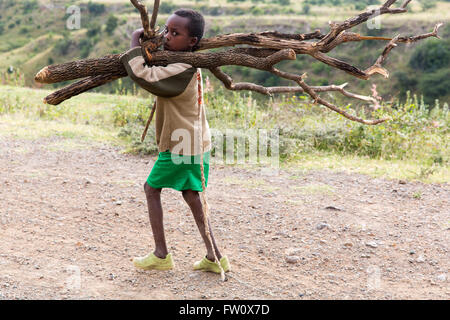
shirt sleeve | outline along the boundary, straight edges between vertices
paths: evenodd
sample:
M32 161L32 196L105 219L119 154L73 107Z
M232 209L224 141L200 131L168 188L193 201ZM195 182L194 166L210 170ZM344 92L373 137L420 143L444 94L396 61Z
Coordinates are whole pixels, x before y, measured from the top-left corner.
M183 63L175 63L165 66L147 66L144 59L141 46L130 49L120 57L120 60L124 66L129 77L141 87L146 90L157 96L166 97L174 97L182 93L186 88L197 70L189 64Z

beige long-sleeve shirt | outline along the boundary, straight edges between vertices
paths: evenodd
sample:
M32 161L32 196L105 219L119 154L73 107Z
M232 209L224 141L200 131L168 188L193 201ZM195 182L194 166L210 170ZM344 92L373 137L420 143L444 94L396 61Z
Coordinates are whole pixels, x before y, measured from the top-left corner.
M143 88L156 96L155 126L156 130L156 137L159 153L168 150L173 153L184 155L196 155L211 150L211 135L203 103L199 110L199 96L203 102L203 96L201 77L201 69L192 67L189 63L175 63L165 66L146 66L141 47L135 47L124 53L120 58L130 78ZM203 134L203 145L201 148L200 130ZM199 123L199 111L201 120ZM196 80L199 75L200 81Z

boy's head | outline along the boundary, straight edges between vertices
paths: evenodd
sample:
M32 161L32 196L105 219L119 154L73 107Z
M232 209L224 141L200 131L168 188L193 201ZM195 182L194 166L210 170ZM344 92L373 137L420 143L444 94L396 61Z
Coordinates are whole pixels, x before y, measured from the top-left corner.
M178 9L169 17L166 23L164 36L165 40L164 49L172 51L193 51L197 46L203 36L205 24L203 16L195 10L189 9Z

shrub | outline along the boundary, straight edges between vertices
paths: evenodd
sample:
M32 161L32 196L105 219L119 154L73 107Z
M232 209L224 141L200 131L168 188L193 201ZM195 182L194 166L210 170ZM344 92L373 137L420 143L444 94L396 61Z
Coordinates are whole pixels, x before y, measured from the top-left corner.
M71 47L72 42L69 38L65 36L63 39L58 40L58 41L55 45L54 49L58 55L66 55L68 52L70 45Z
M438 69L444 68L449 65L450 59L450 40L445 41L436 39L431 39L418 46L412 55L410 59L409 64L413 69L419 70L427 72L432 72Z
M117 19L114 15L110 15L107 20L106 25L106 32L110 35L113 33L116 28L118 24L118 17Z
M94 3L91 1L89 1L87 5L88 12L93 15L98 16L96 15L100 15L105 12L105 6L104 4L100 4Z
M88 25L87 36L91 38L95 36L101 32L101 29L99 25L95 23L90 23L92 24Z
M425 102L431 104L437 99L441 97L445 97L450 95L450 69L442 69L434 73L428 74L423 75L420 79L419 84L419 89L425 97Z
M38 8L38 4L37 0L24 0L22 4L22 9L24 14L27 14Z
M90 52L93 47L93 45L90 39L82 39L79 43L80 51L80 55L82 59L87 58Z

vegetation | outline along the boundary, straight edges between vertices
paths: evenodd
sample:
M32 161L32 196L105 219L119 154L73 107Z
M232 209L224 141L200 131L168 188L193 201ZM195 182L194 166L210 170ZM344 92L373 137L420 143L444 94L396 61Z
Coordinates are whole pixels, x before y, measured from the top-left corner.
M81 30L68 30L65 26L68 15L63 6L54 5L54 9L46 9L37 1L31 0L18 2L7 0L0 0L0 72L11 66L20 67L25 76L25 86L36 86L33 80L34 74L50 60L56 63L126 51L129 45L129 33L140 25L139 16L130 3L110 5L107 1L99 3L94 1L81 2ZM448 86L444 86L446 73L428 68L423 68L422 64L429 64L438 59L441 64L434 68L441 69L448 68L444 58L439 60L439 55L443 53L448 56L448 41L450 33L450 24L443 27L441 41L428 40L411 47L399 45L390 56L387 66L393 75L388 82L381 77L375 77L367 82L354 79L341 72L333 70L309 57L299 55L296 61L286 61L279 64L280 68L287 70L298 70L309 74L308 82L314 85L339 84L349 81L358 93L367 94L374 82L377 86L381 94L387 101L398 96L404 100L408 90L419 95L424 95L426 104L433 104L435 99L448 102L450 96ZM270 24L276 30L295 33L309 29L326 28L329 19L340 19L347 18L360 10L355 7L373 5L381 1L319 0L291 1L247 0L243 1L232 1L222 0L215 2L189 1L183 2L183 6L196 9L203 13L208 21L205 37L209 37L223 33L267 30ZM429 28L438 20L437 13L450 9L443 1L438 1L435 8L428 9L434 13L425 20L415 20L415 14L419 15L423 10L418 1L407 18L415 23L402 23L401 27L396 26L395 20L385 19L382 30L371 29L361 26L356 32L369 35L385 35L389 36L399 33L406 35L420 33ZM335 54L338 58L354 63L363 68L373 63L385 43L371 40L357 43L343 45ZM228 67L224 69L237 81L248 81L268 86L287 85L286 81L265 72L238 67ZM160 21L180 6L176 0L162 2ZM115 81L92 91L97 92L114 93L120 85ZM31 51L27 46L29 42L43 36L48 36L48 42L36 44L38 51ZM125 78L121 85L129 90L134 86L131 80ZM320 9L324 6L340 6L339 10ZM438 83L440 87L429 91L429 83ZM51 84L53 88L59 88L67 83ZM282 17L272 21L272 15L278 15ZM209 74L213 82L217 80Z
M357 112L376 117L390 116L392 120L378 126L368 126L353 122L320 107L309 104L305 96L286 96L260 104L249 94L234 92L230 93L220 89L212 89L204 94L210 128L222 133L225 141L227 129L238 129L244 136L252 129L277 129L279 133L281 163L288 165L312 156L345 159L361 159L361 161L387 161L391 163L403 162L409 164L414 164L412 171L402 173L408 178L432 181L445 181L449 179L448 173L450 154L450 117L448 104L442 104L437 100L433 106L427 105L422 98L407 96L406 103L385 104L374 113L362 108ZM121 145L129 152L147 154L156 154L157 150L154 134L154 123L150 128L145 143L140 143L140 137L150 112L152 99L138 98L134 95L118 91L116 96L90 93L75 98L56 106L42 104L41 99L49 92L40 90L24 89L5 86L0 88L0 124L15 116L21 116L38 121L55 121L61 124L90 126L105 133L108 140L113 140ZM213 143L220 142L213 134ZM83 137L83 132L72 135ZM101 140L100 136L95 139Z
M247 129L279 129L280 154L283 165L293 164L310 168L319 165L332 168L343 160L363 170L356 162L365 162L369 168L385 168L376 174L430 181L449 181L449 121L448 104L450 100L450 24L442 28L442 40L430 39L410 47L400 45L392 52L386 65L392 75L388 82L381 77L375 77L369 81L356 80L309 57L299 55L295 61L284 61L277 65L281 70L295 70L308 73L308 84L318 85L350 83L349 90L367 95L374 83L383 97L380 108L372 113L368 107L334 93L331 99L340 106L353 102L346 107L354 113L364 113L365 118L390 116L392 120L379 126L366 126L349 121L330 111L310 104L304 95L280 95L272 99L255 93L227 91L206 69L203 77L209 76L213 90L206 93L207 116L211 127L225 132L225 128ZM125 51L129 45L128 33L140 24L138 13L128 4L114 6L115 11L110 10L108 4L91 1L81 3L82 15L81 30L70 30L65 29L66 13L63 7L50 13L40 12L39 2L32 0L24 1L0 0L0 85L0 134L32 134L19 126L23 123L48 133L117 143L130 152L152 154L156 152L154 128L149 129L146 142L140 143L140 136L149 115L153 97L126 78L119 80L55 106L41 104L42 98L52 91L18 87L35 85L32 80L36 71L48 64ZM333 15L333 19L347 18L362 8L382 1L318 0L293 1L247 0L222 0L218 2L187 1L185 6L200 10L209 22L205 37L223 33L267 30L269 25L282 32L302 32L326 27L331 6L342 6ZM368 29L365 25L356 31L366 35L418 34L431 28L437 20L434 16L449 9L449 1L419 1L408 19L398 23L394 20L385 20L382 30ZM335 53L337 58L354 62L361 67L372 64L383 48L384 43L372 41L346 44ZM233 75L234 81L249 81L267 86L290 85L284 80L258 70L228 66L223 71ZM162 1L160 22L179 6L176 1ZM424 20L422 14L425 9L430 13ZM392 171L393 164L400 164L396 172ZM45 86L57 88L68 83ZM274 14L284 18L271 20ZM55 127L64 132L48 131ZM99 91L113 95L93 93Z

